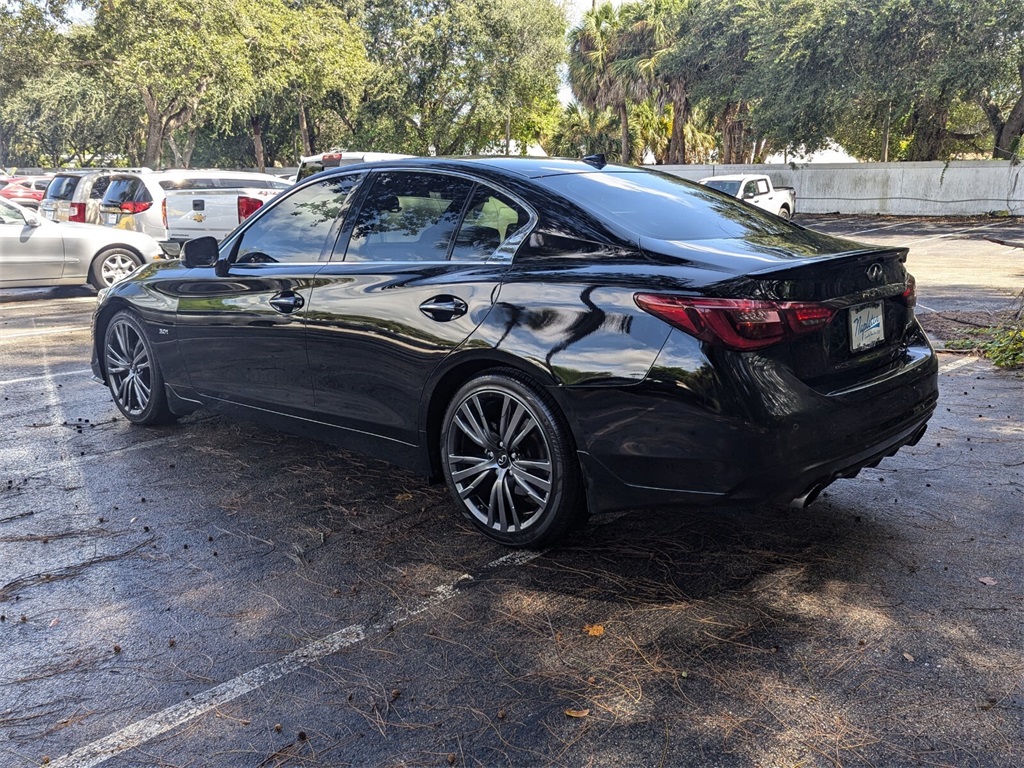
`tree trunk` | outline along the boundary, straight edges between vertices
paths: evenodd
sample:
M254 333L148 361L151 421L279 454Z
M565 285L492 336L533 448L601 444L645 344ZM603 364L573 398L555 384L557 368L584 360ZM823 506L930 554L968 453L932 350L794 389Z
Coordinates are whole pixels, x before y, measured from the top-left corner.
M506 115L505 136L505 149L504 153L506 156L510 156L511 134L511 111Z
M143 87L142 94L147 116L147 126L146 147L143 165L155 170L159 170L162 158L164 138L164 122L157 105L156 100L148 88Z
M889 156L889 147L891 127L891 120L892 104L890 100L887 106L887 110L884 122L882 143L881 162L888 162Z
M686 164L685 126L689 119L689 101L686 95L685 84L674 84L672 88L672 125L667 160L669 164Z
M1024 133L1024 96L1020 96L1005 119L997 106L990 98L983 106L993 130L994 136L993 159L1012 159L1015 153L1015 147ZM1021 85L1024 86L1024 64L1018 68L1018 75Z
M257 114L251 117L252 136L256 161L256 165L260 173L264 173L266 165L265 160L265 152L262 137L263 120L262 115Z
M308 123L304 98L300 96L298 105L299 127L303 153L304 156L313 155L313 150L312 140Z
M629 127L628 108L624 101L619 106L619 113L621 132L621 161L625 164L629 164L631 160L630 155Z
M913 136L908 150L907 161L931 161L941 159L943 155L943 149L949 110L929 104L918 106L913 115Z

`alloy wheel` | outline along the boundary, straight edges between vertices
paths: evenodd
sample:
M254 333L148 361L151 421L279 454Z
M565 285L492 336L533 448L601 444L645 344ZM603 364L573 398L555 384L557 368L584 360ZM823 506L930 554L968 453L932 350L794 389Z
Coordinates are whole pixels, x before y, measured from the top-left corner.
M112 393L122 411L129 416L141 416L150 402L153 381L152 372L152 363L148 346L138 329L123 318L118 318L112 322L107 334L106 355L107 373Z
M488 530L506 534L523 532L541 520L551 501L554 475L551 445L542 422L529 403L508 391L486 388L472 391L461 401L450 420L445 447L447 467L454 490L476 522Z

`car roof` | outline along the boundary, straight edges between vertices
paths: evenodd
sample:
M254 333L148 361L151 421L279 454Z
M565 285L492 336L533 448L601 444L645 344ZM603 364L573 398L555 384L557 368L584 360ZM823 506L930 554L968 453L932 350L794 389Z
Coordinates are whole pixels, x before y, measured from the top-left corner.
M755 176L763 176L763 174L727 174L725 175L717 175L703 178L699 180L701 183L712 180L723 181L738 181Z
M407 159L355 164L336 169L330 169L324 172L332 174L360 169L383 170L389 168L419 168L441 170L489 170L526 179L533 179L549 176L579 173L610 172L645 172L646 169L625 165L607 164L600 166L580 159L562 158L547 158L512 156L472 156L468 157L415 157Z

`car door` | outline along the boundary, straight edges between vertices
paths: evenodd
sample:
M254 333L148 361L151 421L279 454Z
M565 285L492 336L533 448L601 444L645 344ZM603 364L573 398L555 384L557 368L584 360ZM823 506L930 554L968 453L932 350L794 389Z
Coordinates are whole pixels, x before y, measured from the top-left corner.
M59 226L53 222L37 219L30 225L25 210L0 199L0 286L15 287L19 285L42 285L53 284L59 281L63 273L65 258L63 240Z
M374 442L384 437L398 451L419 443L419 410L425 380L442 359L465 340L490 311L502 276L507 270L516 245L525 237L535 218L523 204L497 190L462 176L437 172L383 170L373 174L358 213L352 215L339 243L339 250L318 277L309 312L307 334L317 417L350 431L354 446L375 454ZM373 436L360 444L361 435Z
M176 318L179 347L192 387L205 396L237 404L307 417L313 412L312 391L305 337L310 297L317 276L333 249L349 194L359 181L358 174L318 182L299 188L253 218L252 223L224 244L222 253L229 252L231 263L226 275L218 276L214 267L197 268L177 284L178 308Z
M748 201L754 205L762 209L767 210L773 213L777 213L777 206L773 206L773 195L768 183L767 179L756 179L747 183L747 189L750 190L751 195Z

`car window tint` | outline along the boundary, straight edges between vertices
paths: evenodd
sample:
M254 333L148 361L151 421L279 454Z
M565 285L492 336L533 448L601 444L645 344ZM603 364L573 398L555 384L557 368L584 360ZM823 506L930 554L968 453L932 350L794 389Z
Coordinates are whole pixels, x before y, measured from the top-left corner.
M739 205L734 201L706 188L666 174L651 171L607 172L566 174L538 179L537 183L562 194L585 210L640 236L666 240L693 240L743 237L753 233L776 234L792 232L793 226L766 212Z
M255 220L242 234L235 261L241 263L316 262L333 247L332 229L342 213L345 201L362 176L356 174L334 178L304 187L281 199Z
M456 236L451 255L451 260L470 261L486 261L498 247L529 221L529 214L511 199L495 190L480 185L474 193L462 223Z
M768 185L766 180L761 179L757 181L757 190L758 194L766 194L768 191Z
M116 207L125 202L152 202L152 196L141 180L135 177L121 177L112 179L103 198L104 205L112 205Z
M357 216L345 257L345 261L437 261L446 259L449 245L473 185L472 181L448 175L398 171L379 174Z
M49 199L66 201L71 199L80 177L74 176L56 176L50 182L46 189L46 193L45 197Z
M102 176L94 180L92 188L88 197L91 199L101 200L103 197L110 183L110 177L106 176Z
M10 224L23 225L25 221L24 217L20 210L0 199L0 224Z

